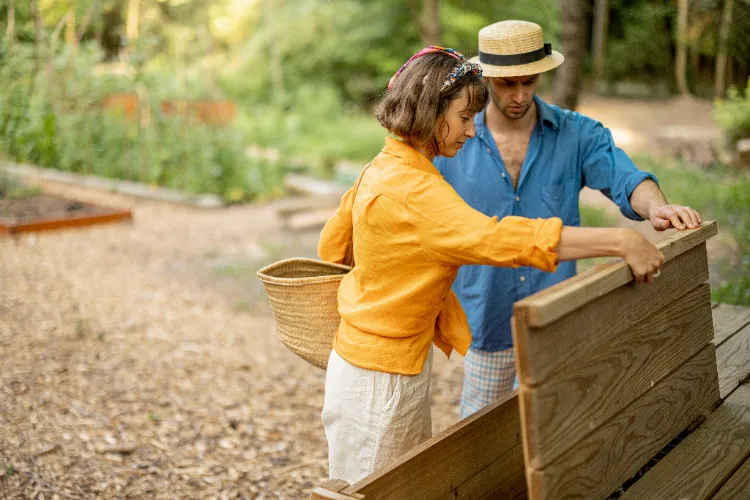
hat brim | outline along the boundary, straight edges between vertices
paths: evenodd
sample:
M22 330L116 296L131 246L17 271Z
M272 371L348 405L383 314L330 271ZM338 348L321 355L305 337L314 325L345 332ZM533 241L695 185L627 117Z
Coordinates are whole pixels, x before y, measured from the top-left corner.
M478 56L471 58L470 61L479 65L482 69L483 77L516 77L532 75L542 73L553 69L561 65L564 60L564 56L560 53L553 50L551 55L547 56L543 59L527 64L511 66L496 66L480 62Z

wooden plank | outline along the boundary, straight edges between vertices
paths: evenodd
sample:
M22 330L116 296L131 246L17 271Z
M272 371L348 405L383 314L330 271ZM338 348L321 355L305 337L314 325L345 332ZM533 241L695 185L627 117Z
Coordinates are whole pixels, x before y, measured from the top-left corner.
M132 219L132 214L128 211L117 211L101 214L83 215L60 219L47 219L41 218L28 222L22 223L18 223L8 226L8 230L10 234L16 234L79 227L83 227L98 224L124 221L128 221Z
M353 495L348 495L338 492L332 491L322 487L317 487L312 490L311 495L311 500L360 500L364 498L364 496L355 494Z
M721 397L725 398L731 394L739 385L745 381L750 373L750 324L742 329L717 348L717 364L719 376L719 386Z
M530 467L538 469L543 468L675 370L703 348L713 337L709 285L703 284L613 339L609 337L586 346L586 349L572 352L560 365L558 371L549 377L545 383L536 387L521 386L519 396L524 408L525 439Z
M409 452L391 466L373 474L344 490L344 494L360 493L366 497L380 500L397 499L423 500L439 498L451 493L457 486L462 484L521 444L520 425L517 394L515 393L500 399L481 411L463 420ZM500 475L513 473L513 471L497 471ZM495 481L501 481L502 477L496 477Z
M340 492L349 486L348 482L338 479L332 479L327 481L320 485L320 487L333 492Z
M519 445L460 485L450 494L442 500L477 500L501 498L525 498L526 488L523 447Z
M547 325L592 301L609 293L633 280L632 272L623 261L599 266L520 301L515 304L516 311L524 309L529 326L539 327ZM705 221L699 229L677 231L672 229L657 246L664 255L666 263L692 248L702 244L719 232L716 221Z
M713 316L715 336L714 343L717 347L745 326L750 324L750 308L740 306L725 304L719 304L713 311Z
M675 436L706 411L714 408L719 396L714 346L709 343L703 350L641 397L583 439L574 447L543 469L536 469L526 464L530 500L573 498L603 498L612 493Z
M710 498L750 455L750 385L744 385L722 404L697 430L692 433L653 468L649 471L622 496L620 500L694 500ZM745 484L745 493L750 492L749 484ZM746 496L730 497L736 499L749 498Z
M605 343L613 341L621 334L647 317L662 309L679 297L708 280L708 265L705 245L699 245L666 263L659 277L652 284L625 285L573 312L543 328L527 328L525 309L516 307L513 332L517 359L519 381L527 386L541 384L559 371L561 364L573 353L599 342Z
M744 498L748 498L750 491L750 459L748 459L737 469L720 489L717 494L710 498L713 500L735 500Z

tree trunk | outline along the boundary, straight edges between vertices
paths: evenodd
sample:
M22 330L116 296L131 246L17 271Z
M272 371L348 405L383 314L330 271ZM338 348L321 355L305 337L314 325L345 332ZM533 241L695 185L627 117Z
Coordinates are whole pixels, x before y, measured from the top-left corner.
M715 97L723 97L726 86L727 62L728 41L733 14L733 0L724 0L720 30L720 37L715 71Z
M423 46L439 45L441 36L440 22L439 17L439 0L423 0L423 7L421 27L421 37Z
M130 40L136 40L139 35L140 11L140 0L128 0L128 9L126 31L127 38Z
M8 4L7 23L6 33L7 39L9 44L13 44L15 37L15 0L8 0Z
M604 74L606 43L609 19L609 9L608 0L595 0L594 25L593 52L594 61L593 62L593 73L594 79L598 84L601 80Z
M559 0L562 26L561 32L562 52L565 57L565 61L558 69L556 73L553 100L558 106L572 110L576 107L581 86L585 54L587 49L589 4L586 0Z
M678 19L677 42L677 50L675 64L675 75L678 88L681 95L686 96L690 94L686 79L687 65L688 33L688 21L689 5L688 0L678 0Z

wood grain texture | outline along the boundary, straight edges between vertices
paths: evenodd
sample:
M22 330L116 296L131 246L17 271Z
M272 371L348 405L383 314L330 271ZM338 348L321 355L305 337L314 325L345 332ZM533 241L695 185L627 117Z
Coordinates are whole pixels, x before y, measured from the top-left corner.
M725 398L731 394L750 373L750 324L735 334L717 348L717 364L719 376L719 386L721 397Z
M537 470L543 468L647 391L701 350L713 337L709 285L703 284L615 338L594 342L582 350L571 352L544 384L537 387L521 386L519 395L524 411L525 438L529 465Z
M541 469L526 466L530 500L577 499L605 498L636 472L657 452L698 417L715 406L719 396L714 346L710 343L697 354L669 376L587 436L548 466Z
M347 495L342 493L329 490L322 487L317 487L311 491L311 500L361 500L365 496L357 494L351 495Z
M750 385L744 385L731 396L695 431L691 434L621 497L621 500L694 500L711 498L750 455ZM747 494L750 490L750 483L745 483L745 496L729 497L738 500L750 498Z
M521 444L520 423L517 394L515 393L500 399L481 411L463 420L409 452L391 466L373 474L344 490L343 494L361 493L367 498L382 500L395 499L423 500L440 498L448 494ZM516 474L513 470L497 471L498 475L507 474L511 477ZM494 481L503 485L503 477L494 477ZM472 494L479 495L482 491L475 489ZM502 497L503 492L499 490L496 494Z
M714 330L715 332L714 344L718 347L720 345L741 329L750 323L750 308L740 306L725 304L719 304L713 311Z
M560 371L560 367L571 354L595 344L611 342L624 332L706 281L709 277L705 245L699 245L666 263L659 277L652 284L624 285L597 299L543 328L528 327L524 308L517 309L513 321L513 333L516 352L519 381L529 387L543 383Z
M338 479L332 479L327 481L320 485L320 487L333 492L339 492L343 490L349 486L348 482Z
M750 457L736 470L713 497L709 497L713 500L736 500L750 497Z
M526 487L523 451L522 446L518 445L502 457L483 469L440 500L480 500L501 498L505 499L526 498Z
M516 311L523 310L529 325L535 327L545 326L590 302L609 293L633 280L632 272L623 261L599 266L520 301L515 304ZM667 262L696 246L704 244L706 240L717 234L718 228L716 221L705 221L699 229L667 232L665 238L657 244Z

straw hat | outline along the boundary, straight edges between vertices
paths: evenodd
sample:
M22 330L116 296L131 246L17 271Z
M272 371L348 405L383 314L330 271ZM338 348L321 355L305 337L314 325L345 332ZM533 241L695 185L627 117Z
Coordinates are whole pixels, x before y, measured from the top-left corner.
M472 58L472 62L477 62L482 66L484 77L511 77L531 75L541 73L555 68L564 62L563 55L551 49L551 44L545 44L541 27L535 23L515 20L507 20L484 27L479 32L479 56Z

